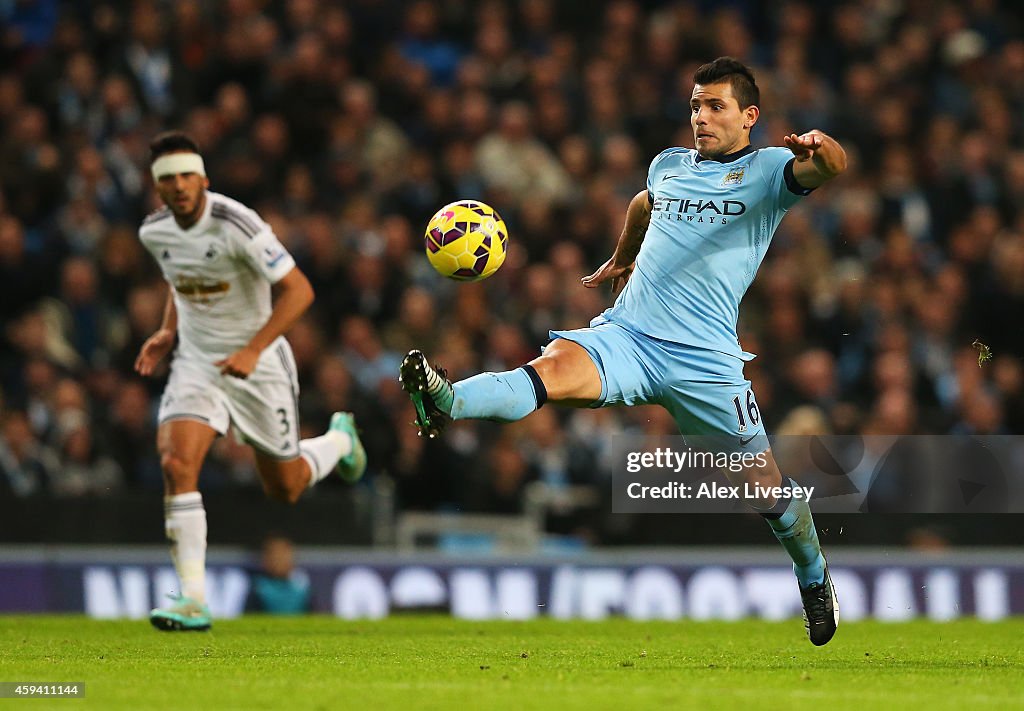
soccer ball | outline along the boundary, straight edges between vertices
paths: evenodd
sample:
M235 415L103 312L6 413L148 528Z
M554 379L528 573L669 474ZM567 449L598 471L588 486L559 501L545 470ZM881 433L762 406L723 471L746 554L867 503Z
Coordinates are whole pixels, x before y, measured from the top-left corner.
M461 200L442 207L429 221L425 233L425 249L428 260L437 272L448 278L469 282L482 280L495 272L505 261L508 237L507 227L496 211L484 203L473 200Z

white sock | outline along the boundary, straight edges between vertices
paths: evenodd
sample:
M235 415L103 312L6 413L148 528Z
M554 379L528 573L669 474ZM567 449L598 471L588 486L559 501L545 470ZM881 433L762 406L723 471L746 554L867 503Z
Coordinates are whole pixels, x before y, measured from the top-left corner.
M331 430L319 437L301 440L299 446L301 455L308 463L311 473L309 487L313 486L324 478L330 473L341 458L351 453L353 444L350 437L344 433Z
M206 515L200 492L187 493L164 497L166 535L171 544L171 554L181 585L181 594L205 604L205 558L207 543L207 524Z

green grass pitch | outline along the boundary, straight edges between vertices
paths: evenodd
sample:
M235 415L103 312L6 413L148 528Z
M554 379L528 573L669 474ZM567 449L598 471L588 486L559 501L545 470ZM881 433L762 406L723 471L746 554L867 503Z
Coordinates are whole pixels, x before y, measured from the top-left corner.
M1024 694L1024 619L992 624L973 621L887 624L866 622L842 624L831 645L816 649L808 643L798 619L782 623L747 621L729 623L602 621L471 622L436 616L399 616L381 621L349 621L328 617L281 618L257 617L218 621L208 633L160 633L143 621L97 621L74 616L0 616L0 681L51 682L85 681L86 699L0 701L3 707L129 709L510 709L701 709L754 708L827 710L885 708L914 709L1020 708Z

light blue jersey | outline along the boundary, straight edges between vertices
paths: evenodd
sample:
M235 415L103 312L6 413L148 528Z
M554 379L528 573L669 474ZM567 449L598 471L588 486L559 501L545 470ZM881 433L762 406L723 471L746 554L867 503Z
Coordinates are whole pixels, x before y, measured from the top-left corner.
M603 390L593 406L660 404L672 414L681 433L704 448L741 452L763 452L769 445L750 382L744 377L743 362L754 357L741 350L735 331L740 301L752 281L781 219L798 198L812 191L797 184L792 171L793 153L786 148L746 148L718 161L700 158L695 150L671 148L655 157L648 174L648 191L653 214L636 262L636 268L613 306L592 321L591 328L549 332L552 338L565 338L582 346L596 363Z
M781 147L754 149L749 146L719 161L703 158L693 149L671 148L660 153L651 163L646 184L653 209L650 224L638 255L635 270L613 306L602 313L602 318L658 339L728 354L746 360L754 358L739 347L736 329L740 301L756 274L774 233L788 209L811 190L800 187L792 173L793 152Z

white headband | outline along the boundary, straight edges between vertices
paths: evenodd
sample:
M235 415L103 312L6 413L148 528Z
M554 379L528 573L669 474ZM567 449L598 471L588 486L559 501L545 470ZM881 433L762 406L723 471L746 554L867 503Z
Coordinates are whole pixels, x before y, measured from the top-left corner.
M194 173L202 176L206 176L204 162L201 156L195 153L181 152L161 156L152 163L151 170L154 181L158 182L162 176Z

